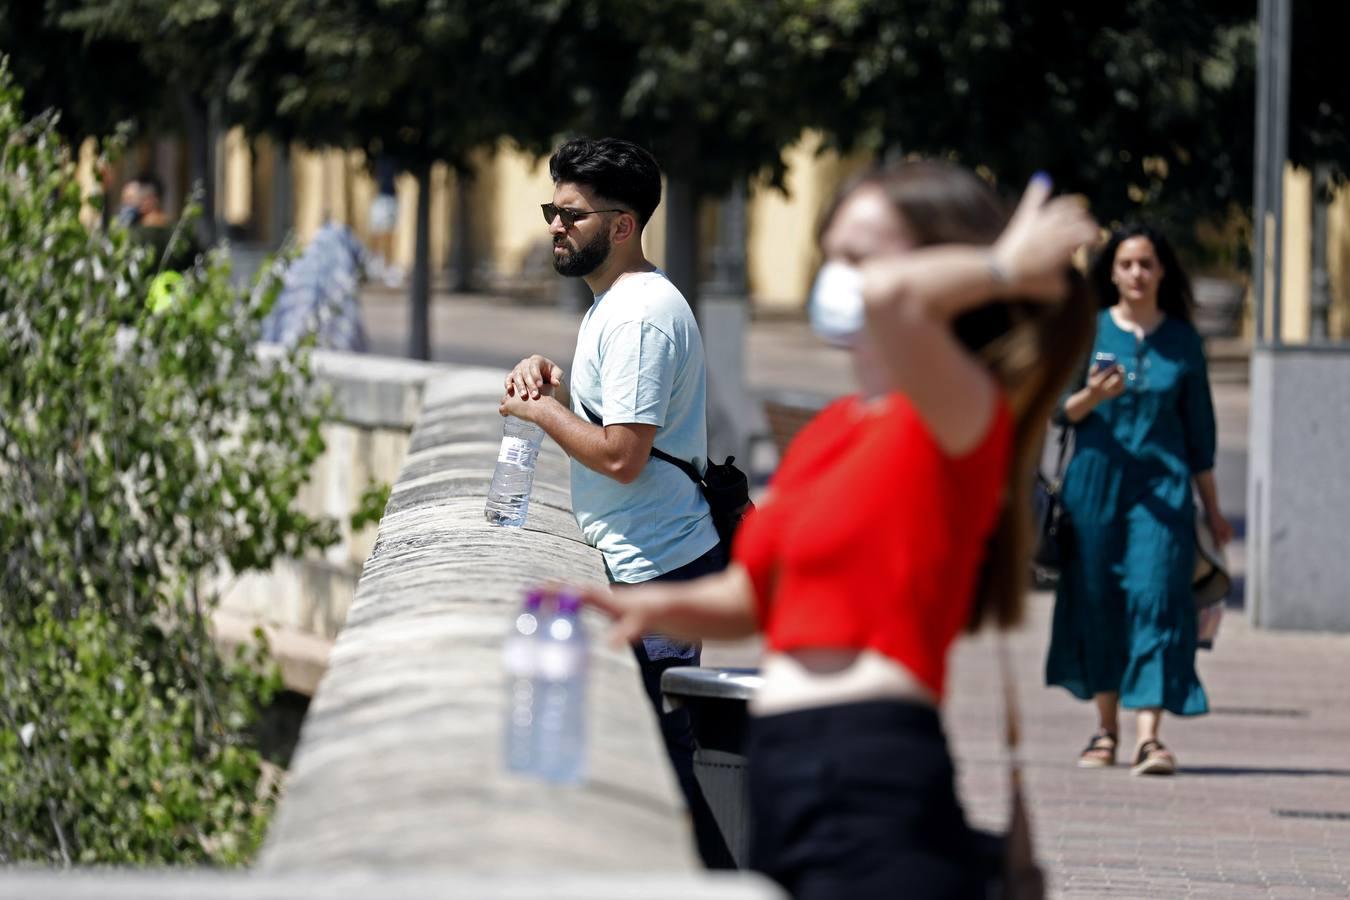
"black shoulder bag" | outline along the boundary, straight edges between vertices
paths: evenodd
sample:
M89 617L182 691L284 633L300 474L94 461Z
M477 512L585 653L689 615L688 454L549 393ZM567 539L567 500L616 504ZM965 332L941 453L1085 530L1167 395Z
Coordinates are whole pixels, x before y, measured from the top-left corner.
M710 460L705 472L701 476L692 463L670 455L653 446L649 456L675 466L696 484L710 507L714 525L723 544L729 549L736 529L741 520L753 507L749 497L748 477L734 463L734 457L728 457L724 463L718 465ZM603 427L603 420L582 402L581 407L590 421Z

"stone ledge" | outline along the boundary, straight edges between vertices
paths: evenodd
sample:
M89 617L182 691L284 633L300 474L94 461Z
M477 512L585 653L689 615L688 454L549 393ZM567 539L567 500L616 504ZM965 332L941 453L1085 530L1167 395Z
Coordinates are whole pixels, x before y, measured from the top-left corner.
M362 427L410 430L416 422L422 407L422 391L428 381L461 367L372 354L327 350L312 350L311 357L314 372L319 382L330 388L334 407L334 420ZM257 354L263 361L278 359L286 350L281 344L257 344Z
M260 865L270 872L350 866L403 872L452 865L457 871L488 874L513 871L522 865L562 872L696 871L687 819L631 654L611 651L596 642L591 659L589 782L577 787L548 786L508 775L501 766L502 690L500 643L525 586L549 581L604 582L599 553L576 539L575 523L559 509L568 497L568 463L558 446L546 441L536 475L536 493L550 500L524 531L487 526L482 511L503 424L497 412L501 375L494 370L461 368L429 380L409 450L347 620L304 724L283 802L268 837ZM623 897L650 894L666 875L639 889L632 882ZM598 638L604 623L589 620Z
M344 423L373 428L411 429L420 413L423 387L431 379L444 374L449 368L444 365L364 354L333 351L313 351L314 371L331 388L336 418Z
M241 615L229 609L219 608L213 613L211 621L213 635L218 644L227 650L252 642L254 629L261 628L266 636L269 648L281 671L282 679L287 689L312 697L326 669L333 645L333 640L292 628L259 621L253 617Z
M770 900L784 897L774 884L750 875L702 875L633 871L608 875L589 875L548 871L537 865L518 860L512 875L464 875L446 871L410 873L323 870L273 875L204 872L127 872L121 871L73 872L13 871L0 875L0 888L10 897L38 900L208 900L429 900L537 900L542 897L558 900Z

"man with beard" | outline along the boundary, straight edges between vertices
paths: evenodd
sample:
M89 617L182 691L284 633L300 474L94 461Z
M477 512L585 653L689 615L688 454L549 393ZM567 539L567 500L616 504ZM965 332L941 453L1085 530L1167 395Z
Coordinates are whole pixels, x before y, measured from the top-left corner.
M555 196L542 207L553 239L554 268L563 276L584 278L595 297L580 326L569 387L560 365L539 355L527 356L507 375L500 413L539 424L570 456L573 511L587 542L601 551L610 581L618 585L658 580L687 580L725 568L728 550L720 544L709 507L697 485L675 465L651 457L653 446L704 471L707 464L704 351L697 323L683 295L644 255L640 236L661 198L660 170L650 153L629 141L608 139L567 141L549 160ZM662 713L660 674L673 666L699 664L700 648L653 633L634 646L646 689L660 720L667 748L691 808L700 852L709 867L731 867L731 858L692 775L692 732L687 712Z

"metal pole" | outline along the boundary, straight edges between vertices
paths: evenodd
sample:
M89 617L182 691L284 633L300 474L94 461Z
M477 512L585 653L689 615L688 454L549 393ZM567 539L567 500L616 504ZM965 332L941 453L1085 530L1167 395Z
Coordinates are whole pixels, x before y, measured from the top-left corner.
M1275 14L1272 69L1272 99L1273 127L1270 143L1271 187L1271 201L1274 217L1272 311L1272 345L1282 344L1283 256L1284 195L1284 173L1288 156L1288 110L1290 71L1290 41L1292 0L1275 0Z
M431 164L420 160L413 169L417 180L417 201L415 221L415 250L410 289L410 326L409 357L418 360L431 360L430 315L430 246Z
M1265 341L1267 300L1266 283L1267 241L1266 219L1269 203L1267 178L1269 146L1270 45L1271 0L1259 0L1260 28L1257 48L1256 133L1254 191L1252 214L1253 224L1253 313L1256 343L1260 344Z

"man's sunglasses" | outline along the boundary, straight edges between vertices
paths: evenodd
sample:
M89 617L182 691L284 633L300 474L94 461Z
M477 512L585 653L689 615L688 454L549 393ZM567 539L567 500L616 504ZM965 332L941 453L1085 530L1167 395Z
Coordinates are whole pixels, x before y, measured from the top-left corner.
M607 209L583 211L570 210L552 203L545 203L540 205L546 222L551 225L555 218L560 218L565 227L570 227L580 220L594 214L608 212L630 212L623 209Z

